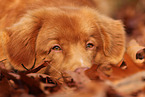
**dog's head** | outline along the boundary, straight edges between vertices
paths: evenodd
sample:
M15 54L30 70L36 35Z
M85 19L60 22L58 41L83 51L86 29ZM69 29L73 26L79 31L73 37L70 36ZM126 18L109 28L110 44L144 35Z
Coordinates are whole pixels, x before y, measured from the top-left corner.
M74 70L80 67L89 67L93 64L117 64L122 59L124 52L125 46L124 48L125 42L124 31L122 23L119 21L114 20L104 16L96 12L95 10L87 8L80 8L82 9L76 8L72 9L60 8L44 8L36 10L30 11L20 19L20 21L8 29L9 37L7 44L7 49L8 57L13 67L20 70L25 70L20 64L24 64L27 68L31 68L33 64L40 64L44 59L50 61L51 61L51 67L50 72L54 72L54 68L61 72L67 70Z

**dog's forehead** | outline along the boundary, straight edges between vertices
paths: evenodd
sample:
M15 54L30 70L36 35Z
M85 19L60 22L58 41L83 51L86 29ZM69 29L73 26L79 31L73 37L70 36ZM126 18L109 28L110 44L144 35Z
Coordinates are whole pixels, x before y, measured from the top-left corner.
M96 30L95 24L91 19L90 17L86 17L80 14L63 14L59 15L55 17L54 18L53 22L52 23L53 27L52 28L54 29L54 33L56 33L57 38L60 40L66 40L70 42L74 42L82 40L82 41L87 40L87 39L91 34L92 33Z

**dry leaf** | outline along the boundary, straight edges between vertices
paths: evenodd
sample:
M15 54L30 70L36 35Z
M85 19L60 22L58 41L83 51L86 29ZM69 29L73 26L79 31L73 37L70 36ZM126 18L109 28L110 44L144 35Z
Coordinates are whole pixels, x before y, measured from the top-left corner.
M140 65L145 63L145 47L139 45L136 41L137 40L132 39L134 40L132 40L128 43L127 50L128 55L130 56L135 63L140 63ZM139 52L140 50L141 52ZM143 51L141 51L141 50L142 50Z
M124 94L131 94L140 90L144 89L145 87L145 71L141 71L143 72L139 72L133 75L118 81L115 81L113 82L115 90L116 90Z

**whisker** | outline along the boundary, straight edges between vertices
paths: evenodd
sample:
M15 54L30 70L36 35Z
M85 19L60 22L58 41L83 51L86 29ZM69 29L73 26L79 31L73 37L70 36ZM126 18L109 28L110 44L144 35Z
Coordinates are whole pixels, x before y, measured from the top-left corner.
M53 66L47 63L47 65L51 67L53 69L59 74L62 75L62 73ZM39 56L42 60L43 61L39 62L40 64L45 61L48 61L46 60L45 60L48 55L47 53L46 57L43 58Z
M62 73L54 67L51 65L47 63L47 65L54 69L55 71L61 75L62 75Z

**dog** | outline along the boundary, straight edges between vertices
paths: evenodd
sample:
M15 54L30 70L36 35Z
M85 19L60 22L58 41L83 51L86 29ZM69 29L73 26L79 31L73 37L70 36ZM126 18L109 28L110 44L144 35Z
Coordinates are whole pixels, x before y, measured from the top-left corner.
M42 70L41 69L41 73L48 73L55 76L58 72L62 72L68 70L74 71L78 68L88 68L92 66L92 64L101 65L107 64L112 64L114 65L118 63L122 60L125 50L125 33L123 25L121 21L112 19L110 17L106 16L101 13L97 11L97 3L96 5L97 0L36 0L38 1L32 0L25 1L21 0L7 0L3 1L1 0L0 13L1 13L0 18L0 31L1 35L0 46L0 60L6 61L6 68L11 69L15 69L19 71L24 71L26 67L28 69L37 67L39 64L45 60L50 62L50 65Z

